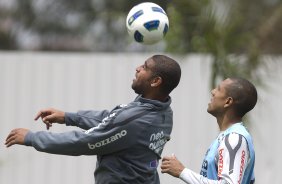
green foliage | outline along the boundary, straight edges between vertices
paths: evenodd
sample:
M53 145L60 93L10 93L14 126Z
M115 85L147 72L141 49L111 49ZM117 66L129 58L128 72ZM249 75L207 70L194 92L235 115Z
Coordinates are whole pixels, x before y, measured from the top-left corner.
M281 20L282 18L278 18L282 13L282 8L267 4L264 0L253 1L255 0L246 1L242 0L232 1L224 1L186 0L170 3L168 9L171 24L169 33L166 39L169 44L167 48L169 52L183 53L183 54L191 52L196 53L204 53L209 54L213 57L212 66L211 87L215 86L218 80L221 80L230 76L240 76L248 79L256 83L262 83L256 71L262 65L261 54L265 53L265 44L261 44L261 31L264 26L264 21L271 19L273 23L272 27L282 27L278 23L277 19ZM281 34L277 32L277 39L281 40ZM270 36L266 33L264 36L267 38ZM276 32L272 28L269 32ZM277 44L279 49L281 44Z
M243 54L249 57L248 61L253 60L252 67L255 63L255 58L260 58L254 54L282 54L282 23L282 4L280 1L258 0L233 0L229 1L221 0L182 0L172 1L154 0L153 2L158 4L164 8L169 16L170 24L170 29L165 38L167 51L177 53L206 53L214 56L214 61L219 63L214 66L220 76L225 76L229 69L225 72L225 68L234 64L225 64L230 61L228 58L230 54L237 55ZM134 6L145 1L137 0L130 1L126 0L91 0L93 1L83 0L78 1L72 0L53 0L45 1L23 0L16 0L7 7L0 5L0 33L1 49L22 49L45 50L53 50L104 51L119 52L126 51L130 46L127 33L125 26L125 18L129 10ZM36 38L34 44L31 40L28 46L23 45L22 40L27 40L31 37Z

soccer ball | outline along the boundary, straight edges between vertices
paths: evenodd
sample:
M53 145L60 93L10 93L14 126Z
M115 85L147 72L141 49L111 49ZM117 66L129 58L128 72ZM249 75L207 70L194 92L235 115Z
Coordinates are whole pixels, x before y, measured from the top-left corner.
M164 10L158 5L154 3L148 2L144 2L133 7L129 12L127 16L126 21L127 30L131 38L133 38L136 42L144 44L153 44L159 41L165 36L168 31L169 27L169 21L167 16Z

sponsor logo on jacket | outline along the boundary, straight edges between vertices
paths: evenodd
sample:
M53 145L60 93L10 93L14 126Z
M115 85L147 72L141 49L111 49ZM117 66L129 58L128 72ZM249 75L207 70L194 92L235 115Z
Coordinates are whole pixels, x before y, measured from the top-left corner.
M94 150L93 149L101 147L113 142L127 135L127 131L125 130L120 131L122 132L117 133L114 135L98 142L94 143L88 143L88 145L89 149L90 149Z
M159 132L151 134L150 139L150 141L149 148L155 152L155 153L160 154L160 153L162 150L164 146L167 141L167 139L166 139L164 134L162 130L161 132Z
M240 167L240 171L238 183L239 184L241 183L241 180L243 175L245 163L245 152L243 149L242 153Z
M223 153L224 149L220 149L219 152L219 156L218 171L218 177L221 177L223 169Z

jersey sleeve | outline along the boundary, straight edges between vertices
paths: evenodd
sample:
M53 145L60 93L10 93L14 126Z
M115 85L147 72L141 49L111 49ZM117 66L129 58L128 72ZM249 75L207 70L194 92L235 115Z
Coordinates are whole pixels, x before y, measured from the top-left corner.
M247 142L245 138L240 134L235 133L231 133L224 137L224 138L221 142L218 149L218 177L220 180L224 180L228 182L229 183L236 183L240 184L242 181L245 169L246 169L249 159L249 152Z
M225 137L221 142L218 149L217 161L218 167L218 180L212 180L205 177L186 168L182 172L179 178L186 183L193 184L228 184L241 183L244 173L248 163L249 157L249 153L246 139L242 135L235 133L231 133Z
M209 179L191 170L187 168L185 168L181 173L179 177L181 180L188 184L218 184L222 183L220 181L212 180Z
M55 133L43 131L33 133L32 131L28 133L25 139L25 145L29 146L33 146L36 150L40 151L54 154L73 155L96 155L107 154L118 151L122 150L131 146L137 142L137 138L140 133L144 127L140 126L138 115L133 112L128 113L124 112L120 116L116 117L118 113L113 113L108 116L104 118L103 122L92 128L86 131L73 131L61 133Z
M95 127L102 122L102 121L109 113L109 111L105 110L101 111L79 111L75 113L67 112L65 114L65 122L67 126L76 126L85 130L87 130L93 127Z

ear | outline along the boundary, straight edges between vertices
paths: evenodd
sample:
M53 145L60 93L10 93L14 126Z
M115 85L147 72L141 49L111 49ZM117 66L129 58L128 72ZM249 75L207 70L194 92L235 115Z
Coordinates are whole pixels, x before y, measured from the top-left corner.
M224 108L229 107L234 103L234 101L232 97L228 97L225 102L224 107Z
M160 86L162 82L162 78L158 76L158 77L153 78L151 81L151 87L156 87Z

